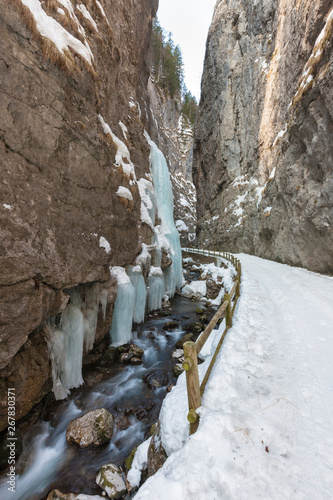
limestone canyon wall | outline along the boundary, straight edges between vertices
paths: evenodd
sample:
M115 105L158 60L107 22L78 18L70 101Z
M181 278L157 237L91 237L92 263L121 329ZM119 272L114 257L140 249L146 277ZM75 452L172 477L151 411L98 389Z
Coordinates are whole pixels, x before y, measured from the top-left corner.
M231 251L242 251L321 272L333 273L333 141L333 53L332 49L333 9L331 0L219 0L216 4L207 42L200 107L195 128L194 161L194 181L198 190L199 244Z
M146 91L148 74L145 58L149 44L152 18L156 12L158 0L125 1L119 0L51 0L27 2L23 0L4 0L0 13L1 63L0 76L0 159L1 169L0 192L0 397L0 429L5 426L6 387L15 386L17 390L17 419L50 390L50 367L46 343L41 326L47 318L56 316L68 304L69 296L64 290L78 286L83 295L94 287L94 297L100 289L107 297L105 321L100 307L96 338L99 342L109 331L115 294L115 280L110 278L109 266L123 266L131 263L140 252L142 241L150 242L151 233L140 224L141 199L136 181L149 172L149 146L144 136Z

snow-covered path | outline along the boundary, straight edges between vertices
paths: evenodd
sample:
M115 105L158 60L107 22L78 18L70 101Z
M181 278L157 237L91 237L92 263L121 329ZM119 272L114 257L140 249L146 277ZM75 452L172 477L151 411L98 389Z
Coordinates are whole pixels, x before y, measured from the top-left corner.
M243 277L241 296L234 318L234 326L228 333L203 397L200 426L196 434L179 447L177 439L168 432L169 420L175 417L179 423L179 412L186 420L186 408L176 406L185 396L182 377L163 403L162 416L166 429L162 438L175 448L161 470L141 487L135 499L174 500L189 498L196 500L253 499L331 500L333 496L333 278L318 275L304 270L241 254ZM185 429L179 428L177 432L182 437Z

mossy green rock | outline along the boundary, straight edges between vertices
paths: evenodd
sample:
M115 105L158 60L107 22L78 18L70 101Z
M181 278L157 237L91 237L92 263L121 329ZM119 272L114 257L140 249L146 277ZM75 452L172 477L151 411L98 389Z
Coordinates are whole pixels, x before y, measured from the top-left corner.
M101 487L107 494L109 498L114 499L122 498L121 497L126 491L126 486L122 476L122 470L114 464L106 464L100 468L97 474L96 481L97 485Z
M136 446L130 453L128 457L126 458L125 463L126 470L129 471L131 469L135 454L137 450L138 446Z

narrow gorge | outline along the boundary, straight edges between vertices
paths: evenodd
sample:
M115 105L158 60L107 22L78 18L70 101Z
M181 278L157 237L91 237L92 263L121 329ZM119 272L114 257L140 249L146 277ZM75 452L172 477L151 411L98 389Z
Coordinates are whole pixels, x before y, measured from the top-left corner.
M232 265L243 253L319 273L329 282L333 273L333 13L332 0L216 0L207 39L199 105L185 84L181 49L158 23L159 0L5 0L0 16L0 271L0 500L67 500L151 498L148 479L161 469L166 459L188 444L188 421L180 424L184 403L177 400L185 380L184 342L197 340L233 286L240 292L241 271ZM10 469L9 429L15 429L15 468ZM205 348L199 364L213 356L213 340ZM238 254L237 259L218 256L203 249ZM15 478L16 495L11 495L6 475ZM255 362L265 356L258 343ZM244 261L265 273L250 257ZM238 427L247 441L249 430ZM252 312L242 325L253 322ZM225 319L218 319L215 335Z

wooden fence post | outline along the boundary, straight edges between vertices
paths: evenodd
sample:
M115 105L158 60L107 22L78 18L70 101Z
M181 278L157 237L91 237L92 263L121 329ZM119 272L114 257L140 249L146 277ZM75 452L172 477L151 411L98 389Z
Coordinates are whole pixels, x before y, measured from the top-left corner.
M228 301L228 305L225 312L226 326L232 327L232 315L231 302L231 298L229 294L225 294L224 297L224 301Z
M235 292L236 298L240 297L240 273L238 269L237 277L237 281L236 294Z
M199 418L196 411L201 405L201 400L199 378L197 358L197 352L195 343L190 341L191 342L185 342L183 346L184 350L184 358L183 367L186 372L186 377L188 400L189 412L187 417L190 423L190 434L194 434L198 428L199 422Z

